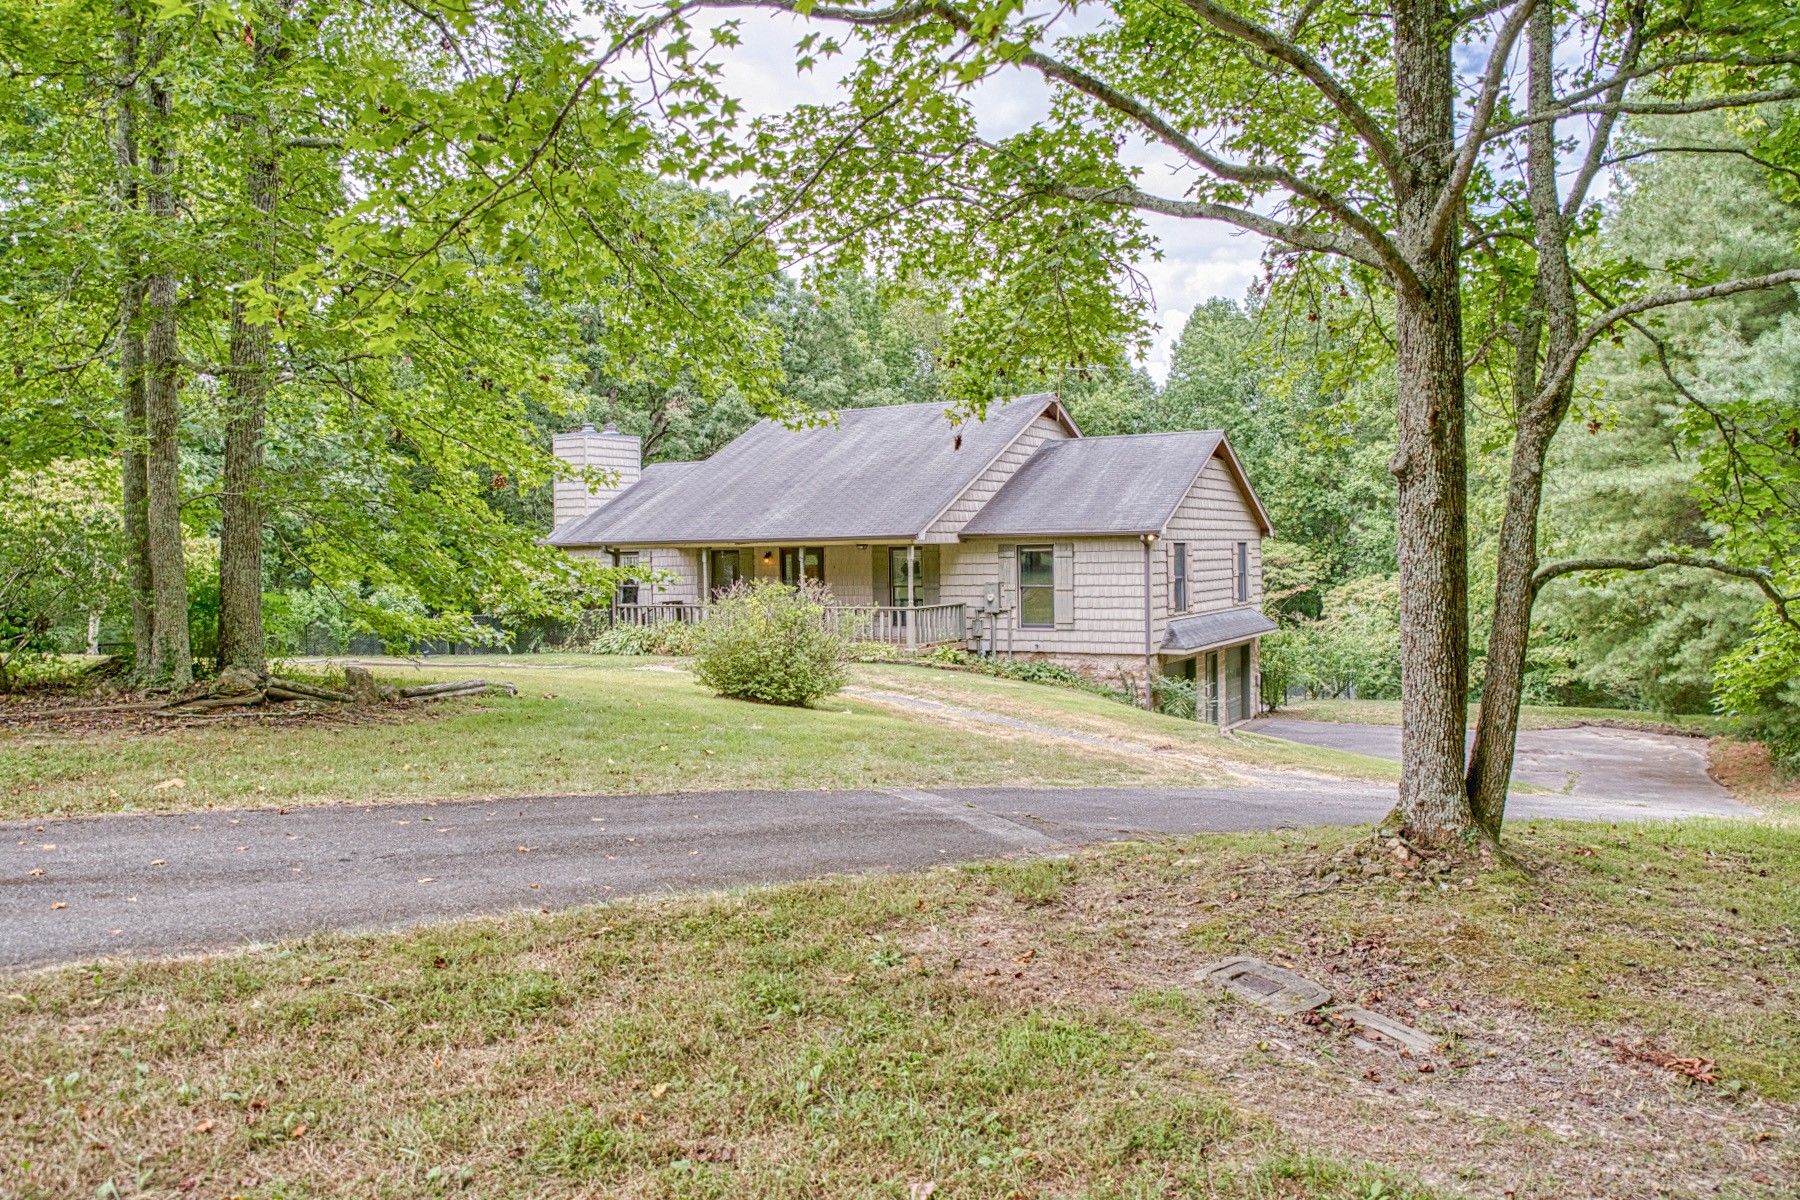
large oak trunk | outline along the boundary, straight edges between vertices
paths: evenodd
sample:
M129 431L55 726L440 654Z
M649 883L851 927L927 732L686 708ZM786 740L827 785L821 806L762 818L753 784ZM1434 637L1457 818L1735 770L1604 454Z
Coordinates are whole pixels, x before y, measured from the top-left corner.
M220 602L217 652L220 668L233 664L261 674L266 664L266 647L262 616L263 554L263 507L259 495L265 414L271 354L271 335L267 325L250 322L242 296L233 300L231 314L230 356L221 504ZM247 197L259 218L249 275L272 274L273 224L280 182L269 120L259 116L244 119L241 125L245 150ZM257 78L262 79L274 53L279 22L270 20L260 29L254 55Z
M1567 413L1572 395L1572 382L1548 396L1539 396L1540 362L1554 363L1566 355L1578 336L1578 307L1568 255L1568 224L1563 215L1557 179L1557 152L1553 127L1541 122L1528 132L1526 174L1537 246L1536 276L1528 312L1517 335L1512 388L1516 427L1497 560L1493 614L1483 678L1482 701L1465 783L1475 820L1496 838L1502 825L1515 750L1538 562L1537 547L1544 472L1549 446ZM1529 32L1529 89L1533 108L1554 107L1553 73L1556 35L1554 11L1546 7L1533 14Z
M162 239L146 289L147 318L145 380L147 443L145 477L146 523L154 607L150 677L159 685L183 689L193 680L180 503L179 474L180 367L177 327L178 284L166 244L176 238L171 95L152 81L147 109L150 125L146 210L156 234Z
M1455 93L1450 52L1448 8L1427 0L1395 7L1396 127L1404 172L1396 216L1397 241L1413 269L1414 279L1396 282L1398 447L1391 467L1397 483L1402 669L1402 778L1396 815L1405 832L1424 840L1442 842L1466 835L1474 826L1464 785L1468 653L1466 495L1462 350L1458 237L1433 239L1433 216L1449 182Z

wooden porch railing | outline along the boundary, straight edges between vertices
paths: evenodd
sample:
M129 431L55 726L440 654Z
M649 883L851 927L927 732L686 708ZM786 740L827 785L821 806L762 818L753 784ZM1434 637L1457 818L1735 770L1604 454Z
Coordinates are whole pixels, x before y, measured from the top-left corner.
M710 610L710 606L687 602L672 602L651 604L614 604L611 609L613 625L653 626L671 622L686 623L697 623L703 621Z
M966 634L965 606L961 604L917 605L911 608L890 606L836 606L828 610L829 618L835 621L840 632L851 640L881 642L898 645L924 646L962 640Z
M965 604L937 604L912 607L844 605L828 607L826 619L842 634L851 640L922 646L963 640L966 635ZM650 626L671 622L696 623L706 620L713 606L689 602L650 604L614 604L610 610L612 624Z

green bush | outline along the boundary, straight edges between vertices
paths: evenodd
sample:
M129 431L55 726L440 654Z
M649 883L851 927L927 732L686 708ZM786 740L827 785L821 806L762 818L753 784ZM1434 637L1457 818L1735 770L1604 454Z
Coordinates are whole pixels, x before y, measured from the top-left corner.
M588 646L588 653L604 655L661 655L684 656L694 654L699 646L701 626L686 622L668 621L653 625L618 625L603 631Z
M1154 675L1151 679L1152 695L1158 710L1167 715L1190 720L1195 719L1197 709L1198 693L1195 681L1176 676Z
M737 584L716 603L709 619L700 627L695 670L701 683L722 695L784 705L803 705L841 689L846 679L847 642L827 619L828 591L811 581L796 589L770 579Z

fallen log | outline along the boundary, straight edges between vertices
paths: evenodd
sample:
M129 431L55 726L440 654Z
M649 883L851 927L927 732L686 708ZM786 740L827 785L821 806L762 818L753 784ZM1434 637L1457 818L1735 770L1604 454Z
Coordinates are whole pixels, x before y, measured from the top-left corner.
M321 702L319 697L306 693L290 691L272 683L265 689L265 699L272 701L310 701Z
M161 700L92 706L72 707L61 707L46 709L36 715L53 716L115 712L153 711L170 707L173 701Z
M399 695L405 699L429 698L450 694L465 694L488 689L502 689L516 696L517 688L509 683L495 683L478 679L434 684L401 689Z
M265 697L262 691L224 696L200 698L171 706L170 712L192 712L229 707L253 705L262 703Z
M304 698L324 700L342 703L351 703L354 699L350 694L337 690L271 676L269 680L268 690L272 692L277 691L293 694L284 698Z

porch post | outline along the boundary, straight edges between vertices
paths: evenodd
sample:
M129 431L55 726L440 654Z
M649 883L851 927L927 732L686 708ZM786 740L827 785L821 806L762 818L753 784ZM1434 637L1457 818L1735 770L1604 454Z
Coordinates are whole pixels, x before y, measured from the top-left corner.
M710 573L710 547L701 547L699 552L701 560L700 565L701 590L698 600L702 608L710 604L711 598Z
M1146 671L1144 679L1144 706L1147 711L1154 711L1154 704L1152 678L1154 670L1152 585L1152 546L1156 538L1155 534L1140 535L1143 549L1143 606L1144 628L1144 662Z
M906 643L909 649L916 648L917 617L915 591L915 572L916 544L909 543L907 550L907 590Z
M1224 732L1229 722L1227 682L1226 650L1221 649L1215 653L1215 672L1217 691L1217 718L1220 731Z

